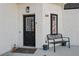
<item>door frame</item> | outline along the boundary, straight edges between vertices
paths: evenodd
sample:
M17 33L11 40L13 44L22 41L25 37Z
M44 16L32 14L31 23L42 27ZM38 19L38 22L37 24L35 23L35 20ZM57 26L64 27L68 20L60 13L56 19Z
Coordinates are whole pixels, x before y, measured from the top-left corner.
M37 47L36 46L36 31L35 20L35 14L23 14L23 47L24 45L24 41L25 37L24 39L25 34L25 30L26 26L25 28L25 22L24 17L29 16L34 16L34 30L35 34L34 32L35 36L35 40L34 38L35 42L35 46L32 47ZM27 47L31 47L32 46L25 46Z

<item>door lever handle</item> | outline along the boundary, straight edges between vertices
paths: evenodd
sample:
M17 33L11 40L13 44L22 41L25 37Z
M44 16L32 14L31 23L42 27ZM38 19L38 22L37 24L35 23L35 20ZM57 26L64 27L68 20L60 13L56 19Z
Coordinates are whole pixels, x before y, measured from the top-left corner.
M21 31L18 32L21 33Z
M34 23L37 24L37 22Z

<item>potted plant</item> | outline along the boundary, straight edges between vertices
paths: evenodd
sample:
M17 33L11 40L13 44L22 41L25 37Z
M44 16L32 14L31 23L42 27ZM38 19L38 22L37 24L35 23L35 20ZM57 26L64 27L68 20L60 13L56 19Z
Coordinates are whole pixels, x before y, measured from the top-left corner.
M48 47L47 40L45 40L45 44L43 44L43 50L48 50Z
M16 45L15 43L12 49L12 52L16 52Z

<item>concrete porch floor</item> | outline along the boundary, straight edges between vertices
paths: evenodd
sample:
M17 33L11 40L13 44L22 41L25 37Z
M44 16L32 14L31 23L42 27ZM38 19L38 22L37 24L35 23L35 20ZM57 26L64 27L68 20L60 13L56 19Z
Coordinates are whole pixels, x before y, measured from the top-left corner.
M33 54L29 54L25 53L27 54L23 53L16 53L8 52L2 55L5 56L45 56L43 55L50 56L79 56L79 46L71 46L71 48L68 48L68 46L62 47L64 46L57 46L56 48L56 52L54 54L53 47L51 48L48 49L50 50L45 51L41 48L37 49L35 53Z

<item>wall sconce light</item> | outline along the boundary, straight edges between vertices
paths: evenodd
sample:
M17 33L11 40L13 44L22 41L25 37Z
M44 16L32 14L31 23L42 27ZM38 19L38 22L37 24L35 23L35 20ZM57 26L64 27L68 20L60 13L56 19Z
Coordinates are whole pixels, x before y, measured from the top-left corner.
M29 13L29 11L30 7L28 5L26 8L26 12Z

